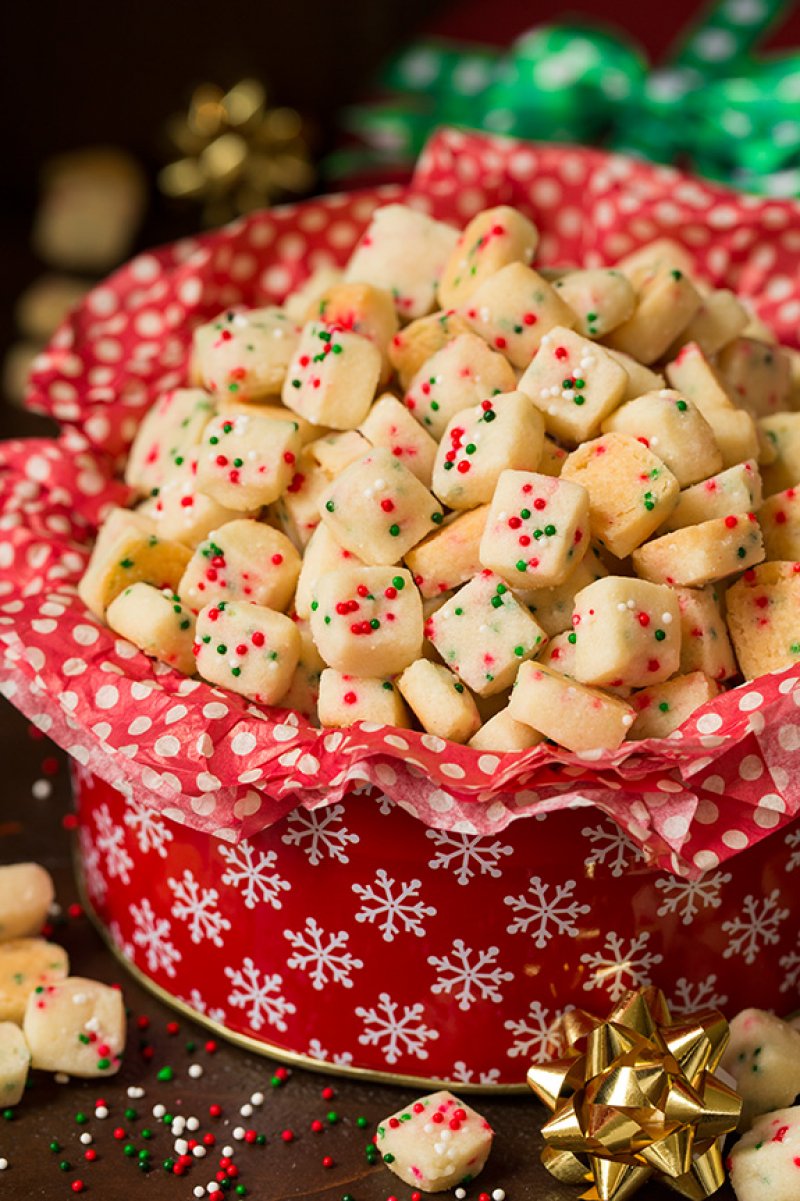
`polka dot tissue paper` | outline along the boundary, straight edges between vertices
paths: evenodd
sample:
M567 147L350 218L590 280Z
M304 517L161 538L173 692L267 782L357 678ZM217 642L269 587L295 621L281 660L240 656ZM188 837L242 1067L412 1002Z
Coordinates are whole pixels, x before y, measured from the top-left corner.
M278 303L315 268L344 263L377 206L398 199L460 225L489 204L515 204L540 226L542 263L601 265L662 234L683 242L715 285L734 287L789 345L800 343L800 206L741 196L672 171L604 153L442 130L428 144L409 188L387 187L254 214L216 232L141 255L89 295L36 362L29 404L60 422L60 437L0 445L0 682L5 694L75 758L81 854L87 897L122 955L149 979L220 1027L262 1045L345 1069L491 1085L521 1083L530 1059L553 1052L552 1023L569 1006L601 1007L640 983L662 986L678 1013L704 1006L795 1008L800 988L799 896L793 873L800 873L800 674L796 668L751 681L705 704L667 741L648 740L607 754L572 754L544 746L508 755L483 754L429 735L367 724L345 731L317 730L298 714L265 708L154 663L93 619L75 593L94 532L108 506L128 499L118 468L140 419L157 395L185 380L192 328L228 305Z

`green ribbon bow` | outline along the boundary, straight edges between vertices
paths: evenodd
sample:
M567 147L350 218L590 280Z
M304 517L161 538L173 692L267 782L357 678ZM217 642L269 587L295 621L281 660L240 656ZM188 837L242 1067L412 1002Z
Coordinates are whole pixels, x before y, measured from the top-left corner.
M589 26L550 25L533 29L515 41L509 51L430 40L413 44L388 64L379 82L392 99L352 107L344 113L345 128L362 142L360 148L340 151L327 162L330 174L340 177L367 166L402 166L413 162L433 129L446 123L529 139L603 145L655 161L685 165L704 175L746 191L781 197L800 195L800 53L757 59L753 50L770 25L787 9L786 0L720 0L689 33L669 64L651 71L642 53L620 35Z

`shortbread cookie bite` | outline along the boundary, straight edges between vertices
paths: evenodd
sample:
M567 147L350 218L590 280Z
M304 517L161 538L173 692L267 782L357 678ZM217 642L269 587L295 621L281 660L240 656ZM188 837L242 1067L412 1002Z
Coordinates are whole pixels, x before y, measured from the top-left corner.
M537 470L541 473L555 477L560 475L563 465L567 458L568 452L545 434L543 442L542 453Z
M356 247L345 270L345 282L363 282L389 292L401 319L408 320L426 315L434 309L437 284L444 268L458 241L459 230L402 204L390 204L376 210L365 233Z
M437 443L414 418L406 407L392 394L387 393L375 402L366 418L359 428L360 433L370 445L387 449L415 475L426 488L430 488L434 463L437 451Z
M513 683L520 664L537 653L547 637L530 614L514 597L506 583L491 571L485 570L457 592L426 621L425 635L433 644L443 660L472 691L483 697L501 692Z
M437 497L449 507L457 510L473 508L492 499L498 479L505 469L536 471L542 455L544 431L543 417L523 392L512 392L482 401L480 405L462 411L450 421L439 446L434 468L432 488Z
M651 685L666 680L678 670L680 659L681 632L677 599L669 587L631 578L610 576L588 585L576 595L573 622L576 638L573 671L577 680L586 684L637 687Z
M800 1172L800 1105L765 1113L756 1119L752 1126L732 1148L728 1164L730 1179L738 1201L791 1201L796 1201L798 1194L798 1176Z
M0 1022L10 1021L22 1025L28 996L36 989L44 987L67 977L69 973L69 963L66 950L41 938L22 938L0 943Z
M105 618L109 627L121 637L130 642L145 654L187 675L194 675L195 665L193 649L195 620L191 609L183 605L178 595L167 589L162 591L147 583L138 582L120 592L107 608Z
M655 391L665 387L665 380L663 375L641 364L630 356L610 347L605 347L606 353L620 366L625 370L627 378L623 402L633 400L648 392Z
M742 672L748 680L771 671L778 671L800 662L800 562L768 562L747 571L726 593L726 604L728 628Z
M388 357L397 374L401 389L407 390L413 378L425 362L457 336L470 332L470 327L452 308L427 315L411 322L393 337L388 348Z
M512 367L502 355L490 349L480 337L470 333L461 335L449 342L422 365L411 381L404 398L405 405L415 418L437 440L441 438L449 421L459 412L493 396L515 390L517 381Z
M753 460L747 460L681 491L677 504L663 526L663 531L667 532L733 513L746 513L758 510L762 503L762 483L757 463Z
M390 565L396 563L417 543L443 521L443 514L438 502L400 460L385 448L376 448L351 465L335 479L323 497L322 519L339 543L368 563Z
M264 308L247 310L239 308L228 310L213 321L197 328L194 333L193 362L199 381L207 391L213 394L228 394L240 400L253 401L280 393L289 363L298 341L299 328L281 308L270 306Z
M487 1122L474 1110L445 1089L423 1097L384 1120L378 1127L376 1143L384 1163L402 1180L414 1188L430 1193L439 1192L470 1181L482 1170L491 1149L493 1133Z
M530 264L538 242L538 232L534 224L510 206L500 206L479 212L463 230L442 272L438 287L438 298L443 309L456 308L472 296L484 280L494 275L510 263Z
M635 712L629 704L598 689L587 687L538 662L525 662L520 669L509 707L510 716L517 721L527 724L544 736L574 752L613 750L624 740L635 719Z
M695 315L701 305L701 298L689 277L679 268L664 265L655 269L646 281L638 287L637 305L632 316L609 333L607 339L609 345L630 355L646 365L661 358Z
M687 342L695 342L706 356L714 355L735 338L746 328L749 319L747 311L732 292L723 289L711 292L703 297L700 308L667 352L667 357L673 358Z
M481 727L481 718L473 698L465 686L448 668L423 658L417 660L403 671L397 681L398 689L426 732L459 743L466 743Z
M458 312L474 332L478 334L493 348L501 352L515 368L527 368L547 333L556 328L571 328L576 322L575 315L546 280L534 270L518 262L509 264L484 280L468 299L459 306Z
M546 588L561 584L581 561L589 546L589 495L582 485L532 472L505 470L500 476L495 490L480 547L480 562L520 589Z
M23 1031L31 1056L31 1064L35 1068L86 1078L113 1076L119 1069L125 1043L126 1025L125 1010L121 991L90 979L79 977L70 977L34 991L28 998L23 1023Z
M305 320L322 322L328 326L350 331L368 339L379 349L382 359L381 377L387 379L392 371L387 355L388 346L400 327L391 295L386 290L364 283L339 283L331 285L312 301L305 315Z
M325 668L320 677L318 708L320 724L324 727L347 728L361 722L405 728L410 725L409 715L395 683L388 679L372 677L360 677L339 672L332 668Z
M757 515L762 530L767 560L800 560L800 486L772 495L759 509Z
M330 476L322 469L305 446L299 454L292 479L283 493L271 508L271 512L279 526L296 548L301 551L307 546L314 532L320 524L322 496L330 484Z
M694 259L688 250L678 242L666 237L662 237L637 248L621 258L615 265L615 269L625 275L637 291L642 289L662 272L668 269L676 269L691 277L695 269Z
M434 532L417 544L405 557L405 564L413 574L415 582L424 598L440 596L467 582L481 571L480 547L489 511L489 505L484 505L449 518Z
M200 442L204 428L214 412L214 404L210 396L202 389L172 389L160 397L142 419L130 450L125 472L125 482L141 496L151 496L176 469L181 467L186 457Z
M340 328L313 321L304 326L295 354L289 366L282 392L283 404L312 423L340 430L347 430L356 428L366 417L380 381L382 366L381 352L375 344L367 338Z
M738 669L715 588L711 586L700 589L677 587L673 589L679 605L681 630L681 646L680 673L686 675L699 671L719 683L728 680L737 674Z
M309 619L316 582L329 572L344 567L364 566L363 560L342 546L323 522L314 532L306 548L302 561L295 594L295 611L302 619Z
M595 268L570 271L554 282L553 287L575 315L577 320L575 328L579 334L592 339L602 338L632 316L636 305L636 294L629 280L620 272L614 269Z
M768 496L800 484L800 412L786 412L760 419L759 427L775 452L775 459L769 464L764 466L762 473L764 488L764 495Z
M0 942L32 936L40 932L54 899L54 888L52 878L45 868L35 863L27 862L0 866Z
M683 489L722 470L722 456L710 426L695 405L673 390L661 389L641 396L624 404L602 423L603 432L614 431L634 437L648 447L666 464Z
M669 680L638 691L629 700L638 715L628 734L630 739L665 738L680 727L697 709L719 694L719 686L711 679L701 672L676 676Z
M718 368L729 393L738 405L757 417L769 416L787 408L790 389L790 363L780 348L749 337L737 337L724 346L717 358Z
M300 635L294 622L285 615L251 603L227 601L205 607L197 617L195 648L197 673L210 683L220 685L260 703L271 705L277 704L288 690L298 663L300 651Z
M543 741L544 736L529 726L513 719L507 706L487 720L470 740L468 745L477 750L498 752L502 753L527 750Z
M353 462L360 458L370 450L370 442L355 430L346 430L323 435L309 444L306 449L313 460L329 478L333 478Z
M561 327L552 331L543 338L541 348L520 379L519 386L542 412L547 432L571 446L591 438L599 431L601 423L623 400L627 377L625 371L600 347L569 329Z
M227 507L200 490L197 483L198 451L194 450L181 467L166 480L152 506L152 513L156 531L161 538L178 542L189 548L195 547L215 529L232 520L245 516L255 516L259 511L260 505L244 511Z
M102 619L109 604L124 588L143 580L158 588L167 587L175 591L192 553L184 544L157 537L155 524L137 513L118 509L113 510L100 530L86 570L78 585L78 595L94 615Z
M371 566L358 568L345 568L330 572L317 581L311 606L311 630L321 656L328 665L343 673L371 678L393 676L421 656L423 623L421 598L409 573L403 569Z
M764 560L763 538L755 514L749 513L717 518L664 535L645 544L633 552L633 567L641 577L655 582L690 587L699 587L742 571Z
M679 491L678 482L662 460L635 438L619 433L608 433L598 439L585 443L569 455L559 478L581 485L589 493L591 534L618 559L623 559L650 537L669 515L677 502Z
M285 610L293 597L301 566L301 559L295 547L283 533L264 523L249 519L238 519L225 524L199 545L187 566L178 588L181 601L195 613L208 604L226 600L241 600L281 611Z
M12 1107L19 1103L24 1094L31 1062L31 1056L23 1033L17 1024L10 1021L0 1021L0 1103L5 1107Z
M301 446L297 424L292 421L277 421L258 415L255 410L252 415L218 416L206 426L199 452L197 472L197 488L220 504L238 512L251 510L275 501L291 483Z
M756 1116L791 1104L800 1092L800 1032L774 1015L759 1009L751 1008L740 1012L730 1021L730 1040L720 1065L734 1077L736 1089L744 1099L740 1127L746 1130Z

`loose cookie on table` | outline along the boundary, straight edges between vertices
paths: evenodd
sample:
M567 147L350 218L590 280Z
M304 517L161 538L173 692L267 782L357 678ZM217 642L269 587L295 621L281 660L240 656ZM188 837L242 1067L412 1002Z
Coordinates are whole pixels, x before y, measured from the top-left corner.
M9 1021L0 1021L0 1105L7 1107L15 1106L22 1098L24 1093L31 1061L30 1053L24 1036L18 1025Z
M474 1110L445 1089L420 1098L414 1103L402 1108L379 1124L376 1143L384 1163L405 1183L427 1192L439 1192L473 1180L484 1166L491 1150L493 1132L487 1122Z
M35 988L61 980L69 974L69 963L66 950L41 938L20 938L0 943L0 1022L10 1021L21 1025L28 996Z
M197 617L195 650L197 673L209 682L226 687L260 703L271 705L277 704L289 688L299 659L300 637L294 621L283 614L251 603L226 601L204 608Z
M748 1008L737 1014L730 1023L730 1040L720 1065L734 1077L736 1089L744 1099L739 1129L748 1129L754 1118L771 1110L792 1104L800 1092L800 1032L771 1013L755 1008Z
M45 868L35 863L18 863L0 866L0 943L39 934L54 898L54 888L52 878Z
M783 1108L758 1116L753 1125L733 1147L728 1163L730 1179L738 1201L796 1201L800 1193L800 1105L790 1108Z
M69 977L56 983L38 987L28 998L23 1023L23 1033L31 1053L32 1067L82 1077L98 1077L111 1076L119 1070L125 1042L126 1022L124 1005L121 991L93 980L80 977Z

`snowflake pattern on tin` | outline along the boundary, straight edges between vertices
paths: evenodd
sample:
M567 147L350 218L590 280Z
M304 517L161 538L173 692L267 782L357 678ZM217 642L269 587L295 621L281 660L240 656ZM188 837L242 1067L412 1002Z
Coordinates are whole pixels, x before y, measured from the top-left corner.
M427 962L436 970L437 978L430 990L436 995L446 994L457 1001L459 1010L466 1011L477 1001L501 1002L503 998L500 985L513 979L513 973L502 969L497 963L499 948L493 945L483 951L467 947L462 939L458 938L453 941L450 953L443 956L429 956Z
M382 868L377 870L374 886L353 884L351 890L361 898L362 905L355 915L355 920L360 923L368 923L377 926L385 942L392 942L398 933L411 933L418 937L425 937L424 921L426 917L436 916L436 907L426 905L418 896L421 885L419 878L399 883L395 892L395 880Z
M133 861L125 846L125 834L123 829L114 823L108 805L103 803L94 814L98 833L95 842L97 849L105 856L106 876L110 879L118 879L125 885L130 885L130 871L133 867Z
M322 990L328 982L341 984L346 988L353 988L350 972L364 967L363 962L346 949L350 934L344 930L328 934L313 917L307 917L304 931L295 932L285 929L283 934L293 949L292 954L287 961L287 966L308 973L314 990Z
M725 959L740 955L746 964L752 965L762 949L779 942L779 926L789 915L789 909L780 906L781 895L779 889L775 888L767 896L757 897L751 894L746 896L741 910L735 917L722 923L722 929L728 936L728 943L722 954Z
M91 836L89 827L84 825L79 828L79 838L83 878L90 898L97 903L102 905L106 900L108 889L106 877L101 868L101 855Z
M433 870L442 869L453 872L459 885L465 886L477 875L486 875L496 879L503 875L499 865L501 858L512 854L514 849L498 840L459 832L428 829L425 836L437 846L436 854L428 861L428 867Z
M707 874L696 880L686 880L672 875L655 879L655 887L664 895L656 912L658 916L679 915L684 925L689 925L702 908L719 908L723 902L720 893L723 886L731 881L732 874L720 871L711 874Z
M133 943L144 950L148 969L152 971L163 971L169 978L174 978L176 974L175 965L183 958L171 940L171 924L168 919L156 916L149 899L145 898L138 905L133 902L130 906L130 912L134 922Z
M664 960L662 955L648 950L648 944L651 936L650 932L643 932L628 940L611 930L606 936L603 950L583 953L580 958L590 971L583 985L584 992L599 989L606 991L612 1002L618 1001L628 990L652 984L651 969Z
M286 1017L296 1012L296 1006L282 994L283 978L279 973L262 973L250 956L244 958L240 968L226 967L224 971L232 986L227 1002L235 1008L243 1010L252 1029L259 1032L266 1022L284 1033L288 1028Z
M424 1006L418 1002L410 1005L394 1001L388 993L381 992L374 1007L356 1007L355 1013L363 1022L363 1032L357 1037L360 1045L378 1047L388 1065L393 1066L401 1057L410 1056L424 1061L430 1055L424 1043L438 1039L440 1033L423 1022Z
M113 947L125 958L132 962L135 962L135 949L132 943L126 940L119 922L115 920L108 925L108 931Z
M509 934L530 934L537 948L542 950L557 933L575 938L579 933L576 923L582 914L590 913L590 906L571 899L576 887L576 880L567 880L563 884L549 885L536 875L529 879L528 895L504 896L504 901L517 915L506 928ZM553 896L548 899L548 893L552 886Z
M312 1038L308 1044L307 1055L317 1060L329 1062L342 1066L351 1066L353 1061L353 1056L351 1052L330 1053L321 1043L318 1038Z
M795 948L779 959L779 963L785 974L785 978L780 987L780 991L791 993L795 998L800 990L800 935L798 935L797 943Z
M123 817L124 824L134 831L139 849L143 854L153 851L161 858L167 858L167 844L173 840L173 832L155 809L129 796L126 800L126 808Z
M359 836L347 830L342 820L344 805L336 804L312 811L297 809L288 816L287 823L290 828L282 837L282 842L289 846L299 847L307 854L310 865L315 867L328 858L343 863L349 863L347 846L359 842Z
M226 1017L226 1011L220 1007L209 1006L205 999L197 988L195 987L190 990L188 996L181 998L185 1004L189 1005L195 1012L220 1024L224 1024Z
M527 1015L519 1020L510 1019L504 1022L504 1028L512 1034L514 1040L506 1053L511 1058L523 1057L535 1063L549 1060L562 1055L565 1049L565 1042L561 1029L561 1020L566 1013L572 1010L574 1006L567 1006L563 1009L550 1010L537 999L530 1003Z
M622 877L631 866L644 863L644 857L639 849L616 823L608 819L598 826L584 827L581 831L582 836L588 839L593 846L585 858L585 864L599 864L607 867L614 878Z
M474 1084L486 1086L495 1086L499 1083L500 1069L492 1068L476 1072L472 1069L461 1059L455 1062L449 1078L463 1084Z
M199 945L206 938L218 947L224 946L222 931L231 930L231 923L219 910L219 895L216 889L202 887L189 869L185 869L181 879L168 878L167 883L174 894L175 900L171 910L173 916L188 923L189 934L192 942Z
M790 849L791 853L786 865L785 871L790 872L796 869L800 868L800 829L788 832L785 837L785 843Z
M227 865L221 877L221 882L241 891L245 907L252 910L260 903L266 903L276 910L282 907L280 892L291 890L291 884L276 870L277 854L274 850L265 851L258 850L249 842L245 840L233 846L219 845L218 852Z
M716 973L711 973L702 980L694 982L689 980L685 977L681 977L676 981L673 994L669 1000L670 1007L674 1015L691 1014L703 1009L724 1007L728 1001L728 996L717 991L717 977Z

